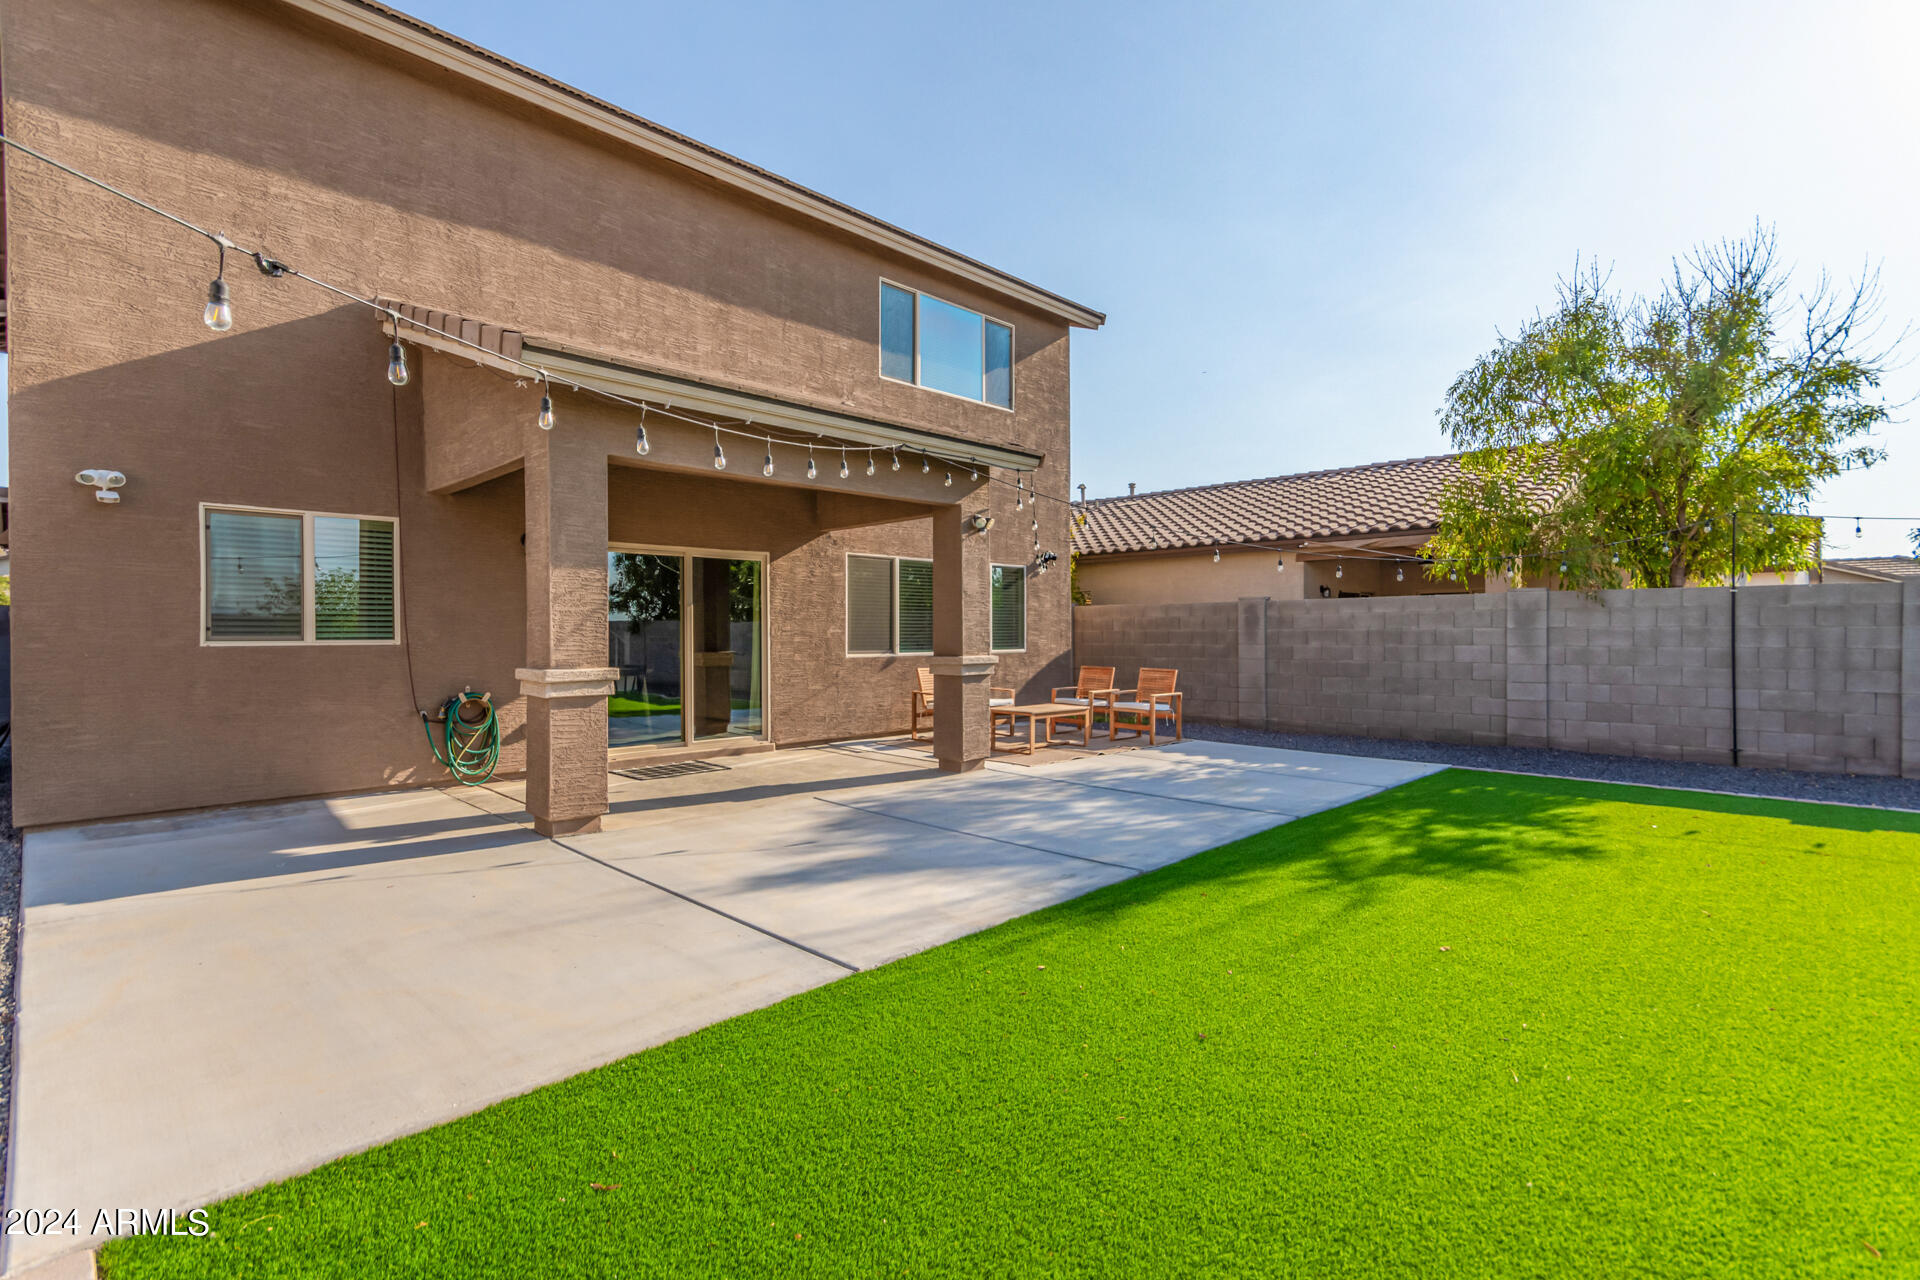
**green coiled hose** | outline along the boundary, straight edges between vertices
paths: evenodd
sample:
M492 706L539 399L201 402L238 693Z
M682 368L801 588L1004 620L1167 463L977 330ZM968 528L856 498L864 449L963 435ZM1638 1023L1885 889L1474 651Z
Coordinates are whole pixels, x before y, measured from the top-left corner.
M424 711L420 713L433 755L462 785L477 786L488 781L497 767L501 746L501 734L496 712L489 694L475 695L467 691L449 698L441 709L440 718L444 722L443 742L436 742L432 729L433 718ZM470 719L465 711L470 704L479 708L478 718Z

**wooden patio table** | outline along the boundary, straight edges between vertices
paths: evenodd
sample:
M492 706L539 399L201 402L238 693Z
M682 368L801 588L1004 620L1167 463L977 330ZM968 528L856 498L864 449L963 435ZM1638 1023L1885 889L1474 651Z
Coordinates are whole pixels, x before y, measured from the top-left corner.
M1092 708L1091 704L1048 703L993 707L991 713L995 745L998 750L998 726L1003 719L1007 722L1009 739L1013 737L1017 719L1024 716L1028 725L1028 735L1022 751L1032 755L1037 745L1053 745L1053 731L1056 720L1082 719L1082 744L1090 744ZM1044 742L1037 739L1037 727L1045 724Z

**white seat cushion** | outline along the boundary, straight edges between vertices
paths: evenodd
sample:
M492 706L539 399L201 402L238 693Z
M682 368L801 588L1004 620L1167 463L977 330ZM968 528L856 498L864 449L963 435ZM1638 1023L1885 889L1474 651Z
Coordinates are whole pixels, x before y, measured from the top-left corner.
M990 707L996 707L1013 705L1015 699L1009 698L990 698L989 703Z
M1086 697L1068 696L1055 699L1056 702L1065 704L1084 705L1089 701Z
M1112 704L1114 708L1133 711L1139 711L1155 709L1167 714L1172 714L1172 707L1166 703L1153 703L1134 701L1123 701Z

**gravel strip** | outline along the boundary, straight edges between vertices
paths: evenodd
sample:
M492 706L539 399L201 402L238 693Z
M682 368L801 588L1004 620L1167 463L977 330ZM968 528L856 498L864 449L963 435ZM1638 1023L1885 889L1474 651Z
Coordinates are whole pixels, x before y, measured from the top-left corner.
M1222 725L1188 723L1189 738L1308 751L1436 763L1460 768L1541 774L1574 779L1920 811L1920 779L1733 767L1726 765L1659 760L1541 748L1463 745L1314 734L1269 732Z
M5 1185L11 1131L10 1118L15 1002L14 972L18 951L22 872L20 832L13 825L11 815L12 742L10 735L0 747L0 1187Z

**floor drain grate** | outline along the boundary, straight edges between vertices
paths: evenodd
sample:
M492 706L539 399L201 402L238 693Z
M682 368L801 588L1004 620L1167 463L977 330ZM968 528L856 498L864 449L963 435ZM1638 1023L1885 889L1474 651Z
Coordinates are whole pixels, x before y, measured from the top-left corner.
M611 771L619 776L639 780L655 780L709 772L726 771L728 767L717 762L701 760L691 760L634 768L615 769Z

